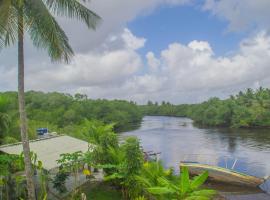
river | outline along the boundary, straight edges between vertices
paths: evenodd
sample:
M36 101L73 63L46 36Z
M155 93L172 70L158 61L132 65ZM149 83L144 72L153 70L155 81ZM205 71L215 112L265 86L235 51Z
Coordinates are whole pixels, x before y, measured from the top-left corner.
M239 129L235 130L223 128L201 128L194 126L192 120L187 118L155 116L144 116L140 129L133 131L123 133L123 136L138 136L145 151L161 152L160 158L162 159L166 167L174 167L177 171L179 168L179 163L181 160L198 161L203 163L216 165L231 168L237 158L234 169L241 172L260 177L270 176L270 129Z

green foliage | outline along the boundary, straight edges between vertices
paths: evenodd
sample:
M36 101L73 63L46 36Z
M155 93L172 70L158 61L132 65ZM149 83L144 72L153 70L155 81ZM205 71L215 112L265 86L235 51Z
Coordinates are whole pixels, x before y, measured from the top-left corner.
M95 146L92 153L92 164L103 164L114 163L115 160L117 156L113 153L113 151L117 151L119 147L117 135L112 130L113 126L111 125L103 125L99 123L97 125L97 123L93 125L92 125L85 135L85 136L90 143L95 145Z
M48 195L47 191L49 178L49 172L43 169L43 163L41 161L37 161L37 168L39 177L39 181L41 189L39 193L38 198L40 200L47 200L47 195Z
M208 176L208 175L207 171L191 180L189 177L188 169L186 167L182 167L184 168L181 168L181 174L177 179L173 180L171 180L163 176L161 176L157 177L155 185L148 186L147 191L155 196L159 199L165 200L166 199L176 199L180 200L195 199L206 199L208 200L212 198L216 193L215 191L211 190L199 189L206 180Z
M84 155L81 151L78 151L78 152L62 154L60 155L60 159L56 162L60 165L59 167L60 173L58 173L54 180L54 187L59 190L57 191L64 192L65 190L65 186L64 188L65 181L67 177L67 173L70 173L74 174L74 179L75 191L73 191L72 195L72 199L75 199L79 193L79 190L77 190L78 184L79 168L83 165Z
M143 164L143 153L141 147L140 149L140 144L137 138L133 137L129 137L131 138L127 138L125 142L122 147L125 155L125 166L127 171L125 172L129 175L135 175L139 174L142 168Z
M68 62L73 55L73 51L68 42L68 38L55 19L54 14L70 18L74 18L84 22L88 28L95 29L100 17L92 11L76 0L71 0L67 1L61 0L55 1L41 0L15 1L5 0L0 2L0 49L13 45L18 39L17 34L20 30L22 34L27 31L34 45L38 48L47 50L48 54L53 61L57 61L62 60ZM17 20L19 16L22 19L20 24ZM19 25L19 31L17 30Z
M123 199L120 191L116 189L110 185L103 182L104 183L95 183L92 182L82 186L82 190L86 195L88 200L121 200Z
M140 197L136 197L135 200L145 200L147 199L143 196L138 196Z
M160 105L150 102L146 105L140 107L142 111L145 115L154 115L175 116L188 117L194 120L196 124L207 126L220 126L237 128L254 127L270 127L270 89L259 88L258 90L254 91L251 89L247 89L246 92L242 92L225 100L221 100L218 98L212 98L205 102L199 104L187 105L173 105L169 103L164 102Z
M12 137L6 136L3 140L3 144L11 144L19 142L17 139Z
M18 173L24 171L24 161L23 154L19 155L0 154L0 191L5 199L27 199L26 196L27 191L26 188L26 181L25 176L19 174L21 173ZM30 152L33 170L38 172L40 188L41 189L38 194L38 199L42 200L46 199L47 193L48 173L42 169L42 162L38 160L36 153Z
M127 138L124 144L119 147L109 148L108 154L112 161L106 164L100 165L100 167L104 168L107 173L104 179L108 181L112 181L122 187L122 193L125 198L129 198L133 199L139 195L141 191L140 185L138 185L134 178L139 175L142 169L143 163L143 153L140 146L138 139L133 137L131 138Z
M7 106L9 103L7 98L5 97L0 96L0 144L4 143L3 140L4 138L7 134L8 128L9 130L10 124L11 123L10 116L6 113L8 112L7 107Z
M53 188L57 190L59 193L63 193L67 192L67 189L65 185L66 181L68 178L70 174L70 173L63 171L60 169L58 173L55 176L52 181L53 185Z
M124 131L138 127L142 118L142 114L138 106L132 102L117 100L110 101L106 100L94 100L88 99L86 95L76 94L74 97L68 94L56 93L58 92L47 93L30 91L25 93L27 114L28 120L28 130L29 138L32 139L36 138L36 128L48 127L50 131L71 135L71 136L86 140L89 129L97 129L106 124L114 124L109 126L105 128L115 131ZM14 138L20 141L20 133L19 118L17 100L17 92L4 92L0 93L0 132L3 140L4 137L9 136Z

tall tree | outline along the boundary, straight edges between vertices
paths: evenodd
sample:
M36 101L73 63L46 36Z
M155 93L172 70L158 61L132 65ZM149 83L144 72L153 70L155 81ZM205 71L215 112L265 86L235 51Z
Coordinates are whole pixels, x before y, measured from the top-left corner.
M53 61L62 61L69 62L71 58L74 54L72 49L68 42L68 39L65 33L58 24L53 15L65 16L71 18L75 18L83 22L91 29L95 29L100 17L77 0L0 0L0 49L11 45L17 42L18 44L18 95L20 119L21 131L21 138L23 147L25 167L25 171L27 180L28 198L30 200L35 200L35 189L32 177L32 169L30 157L30 151L27 130L27 121L25 108L24 85L24 36L27 31L35 47L47 50L48 54ZM85 2L88 0L82 0Z

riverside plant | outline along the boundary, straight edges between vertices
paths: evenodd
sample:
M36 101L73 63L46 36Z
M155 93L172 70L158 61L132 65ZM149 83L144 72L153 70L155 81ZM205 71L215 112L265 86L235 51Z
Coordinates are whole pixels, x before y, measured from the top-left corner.
M144 165L144 169L142 175L137 177L137 181L139 181L145 188L145 192L153 195L156 199L161 200L210 200L216 193L216 191L207 189L201 189L201 186L204 184L208 177L208 173L207 171L197 176L192 179L190 179L189 175L188 168L185 167L181 168L181 172L180 176L175 176L165 171L161 168L160 163L149 163L151 164Z

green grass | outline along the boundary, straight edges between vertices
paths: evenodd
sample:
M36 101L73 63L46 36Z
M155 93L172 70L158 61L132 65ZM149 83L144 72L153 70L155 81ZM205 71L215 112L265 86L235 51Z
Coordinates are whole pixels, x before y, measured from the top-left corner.
M89 183L81 187L82 191L86 194L88 200L122 200L122 197L121 192L104 183Z

